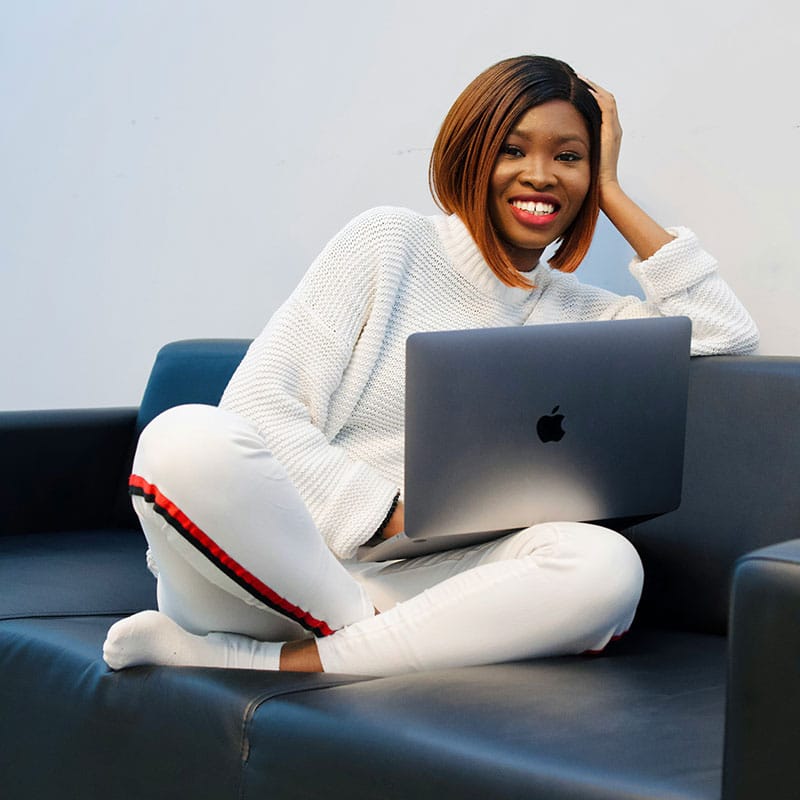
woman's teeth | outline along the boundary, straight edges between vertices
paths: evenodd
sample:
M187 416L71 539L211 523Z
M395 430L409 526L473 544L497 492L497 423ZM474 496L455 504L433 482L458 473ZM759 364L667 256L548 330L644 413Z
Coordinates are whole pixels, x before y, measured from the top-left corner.
M551 204L542 202L522 201L511 201L513 206L536 216L543 216L555 213L556 207Z

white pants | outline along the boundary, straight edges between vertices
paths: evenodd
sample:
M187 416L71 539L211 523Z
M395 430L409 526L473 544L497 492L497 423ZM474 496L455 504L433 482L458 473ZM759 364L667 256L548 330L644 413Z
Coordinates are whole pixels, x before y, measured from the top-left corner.
M376 675L599 650L630 627L641 592L643 571L637 553L623 536L598 526L565 522L539 524L491 543L408 560L373 565L339 561L327 547L288 476L248 421L216 407L193 405L174 408L157 417L142 434L134 462L131 491L158 573L158 608L191 633L234 632L265 641L285 641L315 635L324 671Z

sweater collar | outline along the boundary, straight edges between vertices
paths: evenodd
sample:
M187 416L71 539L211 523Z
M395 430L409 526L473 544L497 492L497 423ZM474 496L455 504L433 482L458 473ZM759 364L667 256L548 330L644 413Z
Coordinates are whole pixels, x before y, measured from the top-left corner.
M537 287L532 290L510 287L501 282L488 265L466 226L456 214L446 216L437 216L433 218L436 229L452 268L484 295L509 305L521 305L530 299L533 293L538 293L547 277L548 268L540 263L535 269L526 275Z

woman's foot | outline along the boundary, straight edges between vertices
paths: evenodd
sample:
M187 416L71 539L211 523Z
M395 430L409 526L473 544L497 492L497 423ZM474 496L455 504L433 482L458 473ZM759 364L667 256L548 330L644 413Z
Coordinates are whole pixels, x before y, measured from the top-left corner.
M223 633L211 633L205 636L194 635L186 631L165 614L148 609L115 623L110 629L103 647L103 658L110 668L116 670L142 665L221 667L278 670L282 643L262 642L242 635Z

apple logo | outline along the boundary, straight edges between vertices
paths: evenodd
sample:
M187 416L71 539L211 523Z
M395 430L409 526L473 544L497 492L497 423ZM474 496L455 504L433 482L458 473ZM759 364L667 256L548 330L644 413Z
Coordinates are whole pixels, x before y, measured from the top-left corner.
M563 437L565 433L562 424L564 418L564 414L557 414L559 407L557 404L553 409L550 415L545 415L539 418L536 428L538 436L543 443L560 441Z

